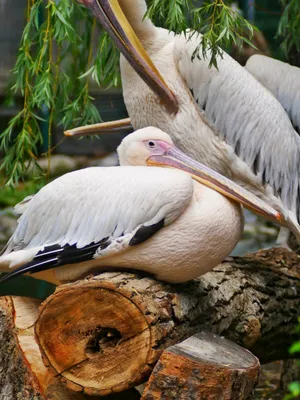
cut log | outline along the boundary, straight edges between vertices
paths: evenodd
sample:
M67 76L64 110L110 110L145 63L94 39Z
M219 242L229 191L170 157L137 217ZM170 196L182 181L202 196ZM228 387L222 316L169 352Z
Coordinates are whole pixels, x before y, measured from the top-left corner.
M88 400L84 394L71 392L56 378L51 375L49 370L44 366L38 346L34 338L33 328L38 314L38 307L41 301L37 299L13 296L11 297L0 297L0 399L9 400ZM91 400L96 400L96 398L88 398Z
M166 399L171 400L202 399L213 400L217 399L228 400L249 399L252 395L258 381L260 365L258 359L247 350L219 336L207 332L203 332L193 336L178 344L170 347L163 352L152 373L142 396L142 400L157 400Z
M42 369L40 371L32 369L30 363L36 356L39 352L38 347L33 338L33 326L37 316L39 300L31 299L24 299L16 297L1 297L0 302L0 398L12 400L20 398L24 399L44 399L43 394L43 388L46 383L49 373L44 366L40 356L40 361L35 364ZM39 375L39 379L35 373L36 371ZM16 313L16 309L21 311Z
M125 390L146 380L164 349L183 340L199 331L207 330L220 334L249 349L264 362L289 357L288 348L295 339L294 327L297 323L297 318L300 307L300 288L299 259L297 255L284 249L273 249L268 251L262 251L244 258L236 258L231 262L224 263L211 272L194 281L178 285L170 285L132 274L118 273L107 273L81 281L60 286L43 304L35 328L36 335L45 363L71 389L93 395L105 395Z

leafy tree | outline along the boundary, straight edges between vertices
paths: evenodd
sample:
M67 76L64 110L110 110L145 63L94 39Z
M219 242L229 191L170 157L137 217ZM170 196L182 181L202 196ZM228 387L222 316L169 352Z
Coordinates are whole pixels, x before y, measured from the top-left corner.
M28 0L27 11L27 22L22 37L16 63L12 72L13 83L11 89L13 93L21 93L24 99L23 109L11 120L6 130L0 134L0 148L6 153L0 168L8 177L7 184L15 185L32 163L36 163L39 147L43 140L40 124L44 108L48 109L50 114L48 128L48 159L50 164L52 123L62 123L65 128L102 121L98 111L93 104L89 90L92 79L101 87L118 86L120 82L118 52L109 37L101 28L86 8L74 0ZM244 42L248 43L254 28L241 15L230 8L231 0L205 0L199 8L193 0L148 0L148 16L158 24L179 33L191 28L198 37L199 44L194 53L193 57L208 57L211 65L217 66L217 60L222 54L222 48L228 48L233 43L240 47ZM284 47L287 52L294 43L289 38L299 42L299 28L293 18L293 13L299 9L299 0L282 0L285 9L278 33L285 36ZM97 49L93 49L93 44L98 37Z
M281 19L279 24L278 31L278 36L283 39L282 47L288 60L294 65L300 66L300 0L281 0L283 11Z

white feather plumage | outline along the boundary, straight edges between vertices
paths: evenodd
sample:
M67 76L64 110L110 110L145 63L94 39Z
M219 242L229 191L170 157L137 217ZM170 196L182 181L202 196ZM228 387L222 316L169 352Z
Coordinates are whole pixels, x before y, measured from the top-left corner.
M184 210L190 202L193 191L192 179L182 171L162 169L158 173L157 169L145 167L112 167L108 168L94 167L66 174L42 188L37 195L30 200L23 214L19 219L17 228L9 242L1 260L5 264L5 256L12 252L21 250L40 249L55 244L62 246L76 244L76 248L81 248L93 242L98 242L107 237L111 239L125 237L127 243L141 225L152 225L164 219L166 226L174 221ZM109 246L104 253L111 251L113 246Z
M259 55L252 55L246 63L245 67L254 77L272 93L283 106L296 130L300 133L300 68L291 65L267 56Z
M137 34L155 65L178 100L179 110L176 115L170 114L160 102L157 97L122 56L120 61L124 99L133 127L137 129L150 125L158 127L168 133L176 145L192 157L234 180L248 189L277 209L287 215L290 221L289 228L299 236L300 232L299 220L300 216L300 140L281 104L249 73L228 55L224 53L224 59L218 59L219 72L213 67L209 69L208 60L190 59L199 41L195 36L188 41L184 35L175 35L164 29L156 27L147 20L147 24L141 26L142 14L146 6L144 0L119 0L123 10L134 30L138 24ZM144 4L139 15L131 16L132 3Z
M218 61L218 70L213 67L209 70L207 61L195 59L192 63L191 58L197 42L193 39L186 43L186 39L182 37L176 41L174 53L179 70L189 88L193 91L195 100L203 113L209 125L217 135L233 148L238 157L245 162L253 170L247 174L249 175L255 171L263 184L268 183L280 197L286 208L296 213L299 220L300 202L299 196L300 186L300 139L293 127L285 111L278 101L253 77L226 53ZM241 179L239 172L232 170L233 177Z

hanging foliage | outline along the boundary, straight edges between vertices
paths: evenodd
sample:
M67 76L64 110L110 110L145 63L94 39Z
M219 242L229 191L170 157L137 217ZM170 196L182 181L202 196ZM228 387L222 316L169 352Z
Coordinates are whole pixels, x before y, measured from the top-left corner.
M195 7L195 2L191 0L174 0L171 5L169 0L150 0L147 13L148 17L159 24L163 24L167 28L177 33L180 33L189 29L187 37L197 36L199 43L192 56L209 60L209 66L217 66L218 57L222 57L222 49L228 48L234 43L240 50L244 43L254 46L248 38L252 38L254 27L237 12L230 7L232 1L215 0L213 1L207 0L199 7Z
M300 46L300 0L281 0L283 8L283 12L279 23L278 30L278 36L282 38L282 48L288 60L291 52L298 53L298 58L299 60Z
M119 63L119 54L111 40L94 19L88 9L74 0L28 0L27 11L27 22L22 37L16 63L12 71L14 82L12 89L14 93L21 93L24 99L23 109L11 120L8 127L0 136L0 147L6 153L1 166L7 177L7 184L15 185L31 165L35 163L43 140L41 125L45 109L49 111L48 122L48 159L50 164L52 122L61 122L65 128L98 122L101 118L90 96L90 81L95 81L100 87L116 86L120 85ZM240 33L246 28L252 33L252 26L229 7L230 1L225 4L223 0L205 1L201 8L195 8L193 0L150 0L147 14L155 22L179 33L191 28L190 35L199 34L199 44L193 56L208 58L211 65L217 66L217 58L223 54L221 48L233 43L241 46L243 42L250 42ZM94 46L99 36L98 45Z
M22 37L16 63L12 71L14 82L12 89L14 93L21 93L24 99L23 109L11 120L6 130L0 135L1 147L6 153L0 168L5 171L8 185L15 185L32 164L36 162L39 147L43 140L41 129L42 112L45 108L49 110L48 133L48 156L50 156L52 122L62 121L64 127L68 127L93 123L101 120L99 113L92 102L92 98L89 93L90 75L100 85L118 85L120 81L118 61L118 53L107 34L103 31L99 37L98 49L95 55L93 49L94 37L99 28L89 11L83 6L75 1L65 0L56 1L48 0L46 4L43 0L28 0L27 13L27 22Z

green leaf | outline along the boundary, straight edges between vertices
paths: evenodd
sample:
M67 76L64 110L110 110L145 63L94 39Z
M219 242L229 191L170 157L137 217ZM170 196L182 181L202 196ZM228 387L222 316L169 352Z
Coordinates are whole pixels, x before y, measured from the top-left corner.
M295 342L290 348L289 351L292 355L293 354L300 352L300 341Z

